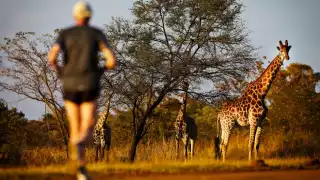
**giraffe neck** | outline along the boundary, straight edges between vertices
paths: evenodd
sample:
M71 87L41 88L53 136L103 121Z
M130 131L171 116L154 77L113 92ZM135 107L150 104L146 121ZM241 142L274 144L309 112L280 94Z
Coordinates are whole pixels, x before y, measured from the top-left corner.
M97 124L98 126L102 126L104 123L108 115L108 113L107 109L103 109L105 110L100 114Z
M183 97L183 101L180 107L178 114L177 121L181 122L181 123L183 122L185 118L184 118L186 114L186 110L187 104L188 96L187 92L188 93L186 88L185 88Z
M103 127L103 125L107 119L108 115L109 115L110 103L111 99L111 95L110 95L107 100L105 106L105 107L103 111L100 115L98 120L96 126L99 128Z
M279 55L277 56L276 56L270 64L262 74L257 82L262 85L259 86L261 94L264 96L268 93L269 90L272 83L280 69L280 68L283 64L283 58Z
M182 108L183 110L184 115L186 112L186 110L188 98L188 93L186 89L184 93Z

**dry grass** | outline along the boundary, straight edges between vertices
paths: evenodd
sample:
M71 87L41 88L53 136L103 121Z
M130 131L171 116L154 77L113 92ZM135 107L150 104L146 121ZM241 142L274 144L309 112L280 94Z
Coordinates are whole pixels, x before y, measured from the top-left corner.
M125 158L129 149L129 144L122 147L112 147L110 151L109 162L104 161L99 163L94 163L95 155L93 148L86 148L86 155L88 162L88 167L91 172L115 174L120 173L175 173L188 171L189 172L235 171L242 170L256 170L261 167L255 167L247 161L248 153L247 137L246 134L239 134L231 137L228 152L227 162L223 163L219 161L214 160L214 150L211 142L196 141L195 152L195 157L191 160L183 161L183 150L181 145L180 154L181 158L177 160L175 157L176 154L173 140L152 143L148 142L139 144L137 153L136 162L132 164L121 162L120 160ZM4 175L16 175L20 174L25 175L54 174L58 173L67 174L71 173L66 166L67 162L66 151L61 148L32 148L34 149L25 150L22 157L27 166L18 168L9 168L0 170L0 177ZM303 154L299 156L278 157L276 152L280 152L284 148L284 144L278 141L279 137L275 136L268 139L264 139L261 145L260 152L260 158L264 160L268 166L267 169L297 169L305 166L311 160Z
M152 164L152 163L175 162L176 160L175 142L172 139L167 141L161 141L153 143L148 142L146 143L139 143L137 151L136 162ZM24 151L22 158L28 166L43 166L65 164L67 161L66 151L61 148L50 148L38 148L28 149ZM302 153L294 156L288 153L284 156L277 155L284 151L289 146L277 141L277 135L264 140L260 147L260 159L289 159L298 157L299 159L307 157ZM234 161L247 160L248 156L248 138L245 134L243 135L232 136L228 148L228 159ZM195 156L193 160L198 161L214 160L214 151L212 142L197 141L195 147ZM113 164L115 163L119 163L121 159L126 159L128 153L130 142L126 145L121 147L112 147L109 153L109 163ZM86 148L86 158L89 163L94 163L95 155L94 149L90 148ZM181 142L180 151L180 159L183 159L183 148Z

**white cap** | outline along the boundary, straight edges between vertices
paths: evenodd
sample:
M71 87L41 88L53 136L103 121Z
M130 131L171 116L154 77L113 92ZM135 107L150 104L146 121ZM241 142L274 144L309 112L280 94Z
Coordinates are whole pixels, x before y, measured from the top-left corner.
M92 16L92 10L89 4L86 2L82 0L80 1L78 1L73 7L73 16L78 19L80 19L87 18Z

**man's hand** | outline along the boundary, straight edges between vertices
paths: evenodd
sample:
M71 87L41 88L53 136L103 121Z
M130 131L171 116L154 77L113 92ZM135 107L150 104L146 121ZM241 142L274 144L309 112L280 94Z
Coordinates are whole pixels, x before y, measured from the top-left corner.
M57 62L57 57L59 53L60 49L60 46L58 44L54 44L52 48L50 50L48 54L48 60L51 67L53 67L54 70L58 71Z
M112 53L111 49L108 48L104 45L106 44L100 43L99 47L103 54L106 60L105 66L107 70L113 69L115 67L116 63L116 59L113 52Z

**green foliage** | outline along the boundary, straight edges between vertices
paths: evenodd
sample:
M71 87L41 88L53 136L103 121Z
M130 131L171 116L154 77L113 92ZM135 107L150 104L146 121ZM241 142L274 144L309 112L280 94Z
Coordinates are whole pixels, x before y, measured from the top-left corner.
M283 139L279 142L286 144L285 153L295 153L305 151L304 153L311 156L317 148L320 149L318 145L320 141L320 132L318 127L320 126L320 108L319 103L313 100L319 95L315 91L316 84L319 80L310 66L302 64L292 64L287 67L287 69L280 72L271 87L269 95L267 97L271 102L269 109L268 117L272 124L272 129L270 133L276 132L282 134ZM309 151L305 150L309 145Z
M24 114L22 112L18 112L16 108L11 108L10 110L4 100L1 99L0 102L0 151L9 152L19 152L24 149L26 138L26 134L25 127L28 121L24 118Z
M216 122L217 114L218 112L216 107L206 105L201 108L197 109L196 108L196 112L193 116L197 124L198 128L198 139L208 140L212 140L215 135L216 137L216 127L217 123Z

